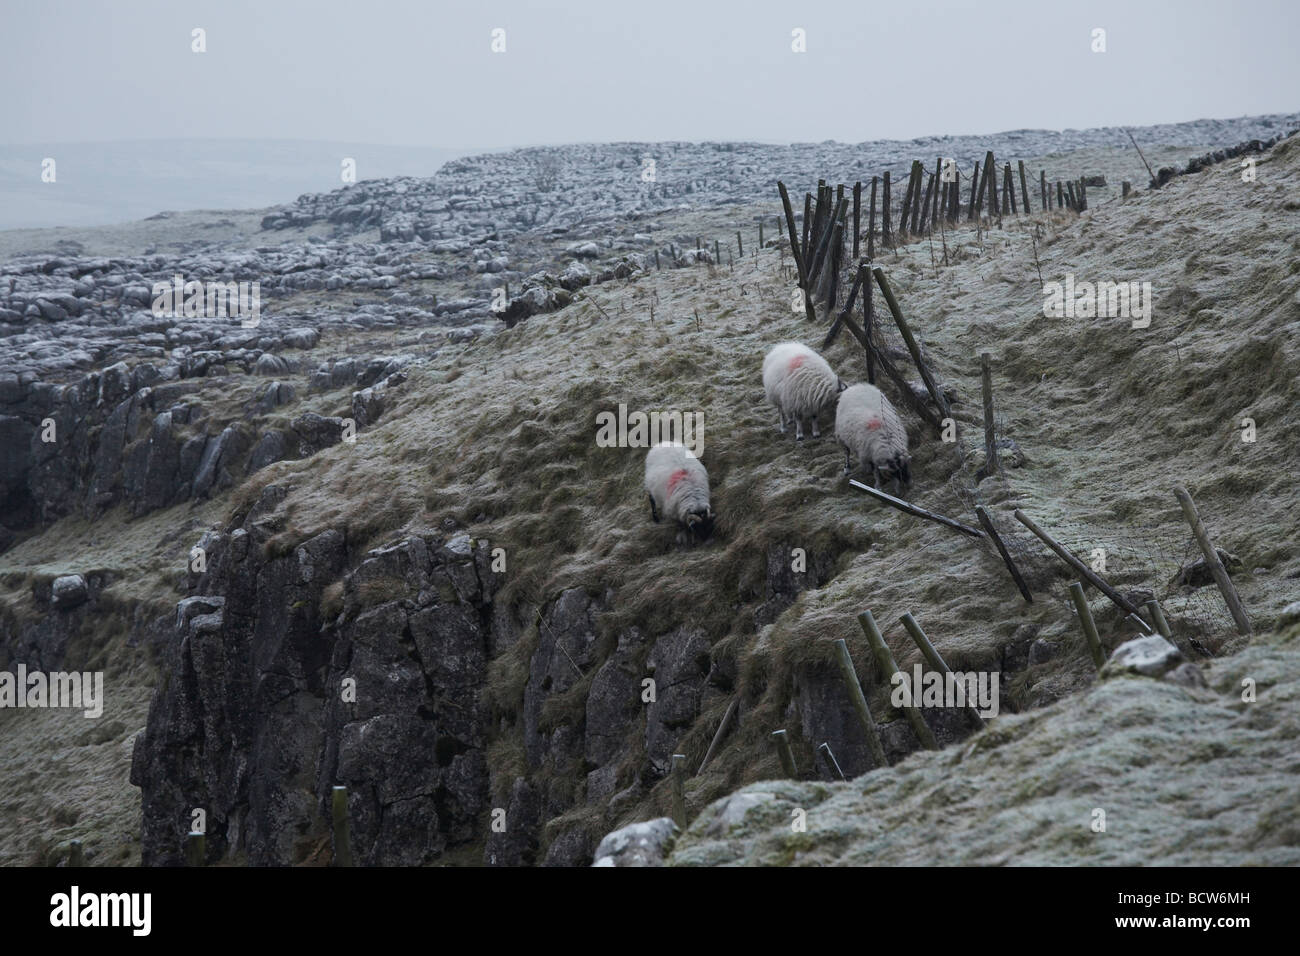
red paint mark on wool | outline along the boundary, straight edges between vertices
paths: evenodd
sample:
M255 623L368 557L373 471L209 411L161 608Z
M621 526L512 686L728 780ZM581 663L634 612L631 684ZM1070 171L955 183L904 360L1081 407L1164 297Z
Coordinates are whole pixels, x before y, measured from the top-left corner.
M866 423L867 428L872 430L879 429L882 425L882 420L879 418L869 418Z
M803 355L796 355L789 360L788 369L792 371L802 367L807 357Z
M671 496L675 489L682 481L686 479L688 474L687 470L683 468L675 471L669 476L667 483L667 494Z

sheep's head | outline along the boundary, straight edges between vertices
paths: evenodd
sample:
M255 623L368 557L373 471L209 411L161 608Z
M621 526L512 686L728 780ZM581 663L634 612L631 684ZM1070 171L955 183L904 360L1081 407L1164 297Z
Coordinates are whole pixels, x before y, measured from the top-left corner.
M715 516L710 506L705 507L688 512L685 517L684 524L687 535L693 542L701 542L709 538L713 531Z
M904 452L891 457L883 467L877 467L886 480L892 480L896 491L901 487L906 487L911 485L910 462L910 456Z

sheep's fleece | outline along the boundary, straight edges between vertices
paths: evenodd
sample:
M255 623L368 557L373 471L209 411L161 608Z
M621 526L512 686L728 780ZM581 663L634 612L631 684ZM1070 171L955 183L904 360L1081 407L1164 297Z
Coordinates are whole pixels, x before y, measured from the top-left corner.
M652 518L657 522L664 516L677 522L683 528L677 539L684 542L688 538L702 540L708 537L712 530L714 517L710 502L708 474L704 466L684 445L674 442L661 442L648 451L645 466L645 488L650 501Z
M881 475L893 479L895 486L910 483L910 462L906 429L894 407L879 389L869 384L856 384L840 393L836 416L835 437L846 449L845 474L850 471L850 452L857 455L859 466L868 466L873 470L878 488Z
M803 440L803 424L805 419L811 420L812 437L820 437L817 415L825 408L832 404L841 389L841 383L828 363L813 350L797 342L786 342L774 346L766 355L763 365L763 382L768 402L777 408L780 418L780 430L784 434L788 418L796 422L796 440Z

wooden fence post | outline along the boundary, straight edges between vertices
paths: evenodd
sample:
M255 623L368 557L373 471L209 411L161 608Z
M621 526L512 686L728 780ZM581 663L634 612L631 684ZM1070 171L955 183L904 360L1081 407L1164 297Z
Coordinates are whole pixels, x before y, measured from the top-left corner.
M890 173L887 169L883 174L883 197L881 209L882 213L882 243L894 249L894 243L891 230L891 196Z
M980 198L979 190L979 186L981 182L981 168L979 162L976 162L971 183L971 189L969 211L967 217L968 221L973 221L978 213L978 202Z
M712 758L729 730L738 710L739 697L734 697L730 703L723 717L706 753L697 770L696 776L701 774Z
M858 621L872 648L881 674L892 687L893 676L901 673L869 610L865 610L858 615ZM933 733L926 723L916 701L919 697L920 688L911 688L911 702L904 705L903 710L918 739L925 748L932 750L940 749Z
M1042 209L1043 212L1050 212L1048 190L1045 170L1040 170L1040 185Z
M1018 168L1025 216L1030 214L1030 204L1028 196L1025 164L1023 160L1018 160Z
M783 772L788 779L798 779L798 776L786 730L780 729L772 733L772 738L777 750Z
M671 771L672 817L675 824L680 828L684 830L688 824L684 792L685 772L685 754L673 754L671 758Z
M910 612L906 612L901 616L900 621L932 669L945 676L951 673L951 670L935 648ZM964 707L964 711L972 724L979 729L983 727L984 721L976 708L967 702Z
M1193 500L1184 486L1178 486L1174 490L1179 501L1185 518L1191 527L1213 577L1221 592L1236 624L1238 632L1243 635L1250 635L1252 631L1251 625L1238 596L1234 586L1207 532L1200 519Z
M885 298L888 308L896 323L932 399L945 417L951 417L951 410L949 404L937 386L921 355L919 347L903 314L882 269L876 266L872 272Z
M975 509L978 518L987 535L993 542L1003 561L1013 578L1020 592L1028 604L1033 602L1032 596L1022 576L1010 555L986 510L982 505L978 505Z
M190 831L187 837L186 846L186 866L191 867L204 867L206 863L206 847L205 834L197 831Z
M989 353L982 352L981 359L982 393L986 460L984 472L988 477L998 474L1000 470L996 445L994 421L990 358Z
M1098 670L1105 664L1105 654L1100 642L1094 620L1081 582L1074 582L1068 587L1081 623L1091 655Z
M836 650L836 660L853 706L864 731L876 767L886 767L888 764L878 732L854 669L845 639L839 639L835 642Z
M832 778L837 777L842 781L846 781L847 779L834 756L830 748L828 743L824 742L818 747L817 754L822 760Z
M340 867L350 867L355 866L350 836L350 822L348 808L348 787L335 785L332 790L332 816L334 859L334 865Z
M1016 518L1053 550L1060 558L1100 591L1127 614L1137 615L1137 607L1120 594L1088 566L1017 508L1013 513Z
M860 227L860 211L862 187L861 181L856 181L853 192L853 230L852 253L853 260L857 261L859 257Z
M1148 611L1157 630L1161 635L1167 639L1172 639L1172 634L1171 629L1160 605L1157 599L1148 600L1144 605Z

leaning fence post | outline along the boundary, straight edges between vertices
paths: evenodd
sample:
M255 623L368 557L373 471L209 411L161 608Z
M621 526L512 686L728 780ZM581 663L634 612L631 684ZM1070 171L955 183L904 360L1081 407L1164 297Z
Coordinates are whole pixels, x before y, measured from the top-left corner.
M828 743L824 742L818 748L817 753L833 778L837 776L842 781L848 780L847 779L835 758Z
M993 542L1026 602L1031 604L1033 600L1029 589L1008 551L986 510L983 505L977 505L975 509L978 518L987 535Z
M807 250L805 238L805 248L801 251L799 247L799 241L793 213L786 187L782 182L777 182L782 201L789 231L791 248L799 279L799 286L803 293L806 317L811 321L816 321L816 314L809 292L805 258ZM808 222L806 211L804 223L806 227Z
M1194 503L1185 487L1179 486L1174 489L1183 511L1184 517L1190 525L1212 574L1228 606L1240 634L1249 636L1252 632L1251 625L1238 596L1234 586L1211 541L1206 530L1201 521Z
M869 610L865 610L858 615L859 623L871 646L881 673L892 684L894 675L902 673L883 639ZM938 744L915 702L919 695L919 688L912 688L911 702L903 706L904 712L920 742L928 749L935 750L939 749Z
M206 863L205 833L197 831L192 831L187 834L186 849L186 866L191 867L203 867Z
M1018 163L1019 176L1021 184L1021 189L1023 202L1024 214L1027 215L1030 213L1030 202L1028 197L1026 173L1025 164L1023 160L1019 160Z
M1020 510L1016 509L1013 513L1014 517L1038 537L1068 565L1081 575L1084 579L1099 589L1102 593L1127 614L1137 615L1137 607L1112 587L1086 564L1057 541ZM1151 628L1146 628L1149 634Z
M835 642L837 663L856 713L866 735L869 747L876 767L886 767L888 764L876 726L872 718L863 692L855 672L845 639L839 639Z
M950 669L929 640L911 613L906 611L899 619L933 670L944 675L952 673ZM976 708L967 702L963 708L975 727L982 728L985 722Z
M353 867L354 862L350 836L350 826L348 810L348 792L346 786L337 785L332 788L332 814L334 857L334 865L341 867Z
M1046 174L1044 169L1040 169L1040 189L1041 195L1042 211L1046 212L1050 211L1048 190L1046 178Z
M887 305L901 333L931 397L944 416L951 417L951 410L946 399L942 396L922 358L918 345L895 297L882 269L876 266L873 274L886 300Z
M786 730L780 729L772 733L772 738L777 750L784 774L788 779L797 779L797 772Z
M739 697L735 697L730 703L703 759L696 772L696 776L701 774L712 758L729 729L738 709Z
M1147 601L1144 605L1148 611L1158 632L1167 639L1172 639L1172 632L1158 600L1154 599Z
M1079 617L1090 652L1096 666L1100 670L1105 662L1105 654L1102 648L1094 620L1084 592L1082 582L1074 582L1069 585L1069 590Z
M993 410L990 357L989 353L983 352L981 356L982 393L986 456L985 471L986 477L998 474L1000 470L996 446Z
M675 824L681 829L685 829L687 825L687 818L684 792L685 770L685 755L675 753L671 758L672 817Z

